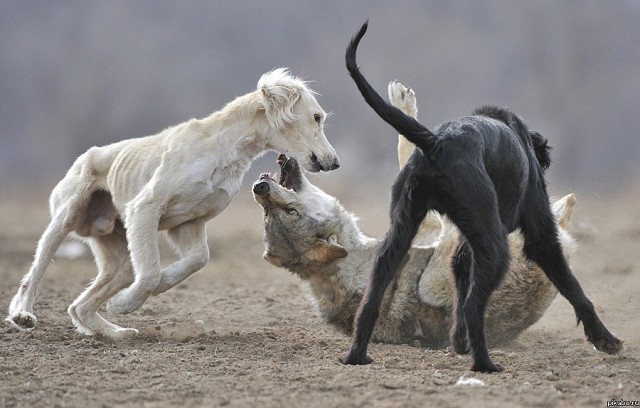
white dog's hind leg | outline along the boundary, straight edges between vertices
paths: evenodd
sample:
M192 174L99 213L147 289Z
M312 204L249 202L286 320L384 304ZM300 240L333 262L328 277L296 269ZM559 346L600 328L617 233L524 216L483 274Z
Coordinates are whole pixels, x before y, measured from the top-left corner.
M208 261L210 256L207 241L205 222L200 220L196 220L191 222L183 224L175 228L169 230L167 235L168 241L174 248L181 258L180 260L163 269L160 283L154 291L153 295L159 294L173 287L181 282L191 275L204 267Z
M37 319L33 312L33 308L37 295L39 286L46 270L60 245L64 239L74 227L74 222L75 212L68 208L64 208L56 213L52 218L47 228L38 242L34 261L29 271L22 279L17 293L13 298L10 304L8 316L5 320L22 330L30 330L35 327Z
M133 272L128 254L127 243L125 233L121 225L116 228L112 234L89 238L89 244L95 257L96 264L98 268L98 275L92 283L73 303L67 310L78 332L88 335L101 334L109 338L118 339L136 334L138 330L131 328L123 328L107 321L97 313L100 306L116 293L133 282Z
M132 285L116 294L108 303L107 308L112 314L128 314L139 309L158 285L161 279L160 258L158 243L158 231L160 212L159 205L151 200L144 198L140 200L136 200L127 206L126 227L126 235L129 246L129 251L134 271L135 279Z

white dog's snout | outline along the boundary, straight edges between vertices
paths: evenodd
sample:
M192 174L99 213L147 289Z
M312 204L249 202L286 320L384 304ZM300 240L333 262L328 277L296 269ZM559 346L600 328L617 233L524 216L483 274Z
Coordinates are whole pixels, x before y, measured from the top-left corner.
M308 170L315 172L322 171L329 171L334 170L340 167L340 162L339 157L335 153L323 155L324 156L318 157L313 151L309 158L310 166L308 166Z

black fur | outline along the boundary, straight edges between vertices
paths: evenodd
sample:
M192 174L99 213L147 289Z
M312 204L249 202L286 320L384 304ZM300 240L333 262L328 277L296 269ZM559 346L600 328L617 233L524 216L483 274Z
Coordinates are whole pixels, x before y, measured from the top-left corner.
M364 78L356 64L356 49L367 28L366 22L347 48L346 63L349 72L365 100L379 116L418 147L395 181L392 189L391 226L379 250L366 292L357 314L351 349L341 360L344 364L366 364L372 361L367 355L367 347L378 316L378 310L385 291L408 250L422 220L430 208L446 214L461 231L463 238L452 263L458 296L451 342L458 353L473 352L473 371L495 372L503 369L491 361L485 342L484 319L487 301L503 277L509 264L508 233L520 227L525 239L524 253L531 260L537 262L549 278L574 307L578 320L583 322L586 337L599 350L614 354L622 349L622 342L612 335L602 323L567 265L558 239L556 226L549 204L543 172L550 164L550 147L539 133L530 131L518 116L506 109L488 106L476 110L473 115L443 123L433 132L385 101Z

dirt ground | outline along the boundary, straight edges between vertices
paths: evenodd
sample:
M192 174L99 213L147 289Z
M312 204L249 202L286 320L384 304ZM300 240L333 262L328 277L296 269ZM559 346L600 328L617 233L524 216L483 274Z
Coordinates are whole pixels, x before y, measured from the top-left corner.
M138 338L116 343L75 333L65 309L96 274L91 258L57 259L49 268L36 303L37 327L31 332L18 332L5 323L0 331L0 405L4 407L219 406L439 406L582 406L605 407L610 399L640 400L640 205L640 194L627 193L607 203L601 198L579 197L570 228L581 247L571 265L607 326L625 341L625 350L613 357L596 351L585 341L582 327L576 327L574 314L567 301L558 297L542 319L508 347L490 350L493 358L507 369L501 374L480 374L469 372L470 358L442 350L429 350L397 345L372 345L370 352L375 364L362 367L342 366L337 359L349 346L349 339L324 324L315 314L293 276L262 261L261 212L245 189L224 214L209 224L209 236L213 259L206 268L179 286L147 302L140 311L122 317L106 316L119 324L140 329ZM15 194L0 201L0 305L5 311L22 275L28 270L36 242L47 221L45 195ZM386 227L386 201L372 206L370 199L342 200L348 209L360 215L363 231L380 237ZM455 385L461 377L482 380L483 386Z

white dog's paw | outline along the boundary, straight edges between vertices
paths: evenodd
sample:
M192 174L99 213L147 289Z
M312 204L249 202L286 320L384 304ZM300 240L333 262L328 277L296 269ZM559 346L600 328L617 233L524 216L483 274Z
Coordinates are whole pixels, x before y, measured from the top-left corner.
M114 340L121 340L130 338L138 335L139 331L133 328L123 328L119 327L121 328L113 329L106 330L100 334L104 335L104 336Z
M21 330L28 331L33 330L36 324L37 320L36 316L30 312L22 311L12 312L5 320L15 327Z
M128 314L140 309L147 299L149 294L140 293L132 287L123 290L110 299L107 305L107 310L113 314Z
M403 111L407 115L415 118L418 111L416 97L414 91L410 88L406 87L398 81L394 80L389 83L388 88L389 99L392 105Z
M94 332L86 327L77 323L76 321L73 321L74 325L76 328L76 332L83 335L90 336L94 335Z

